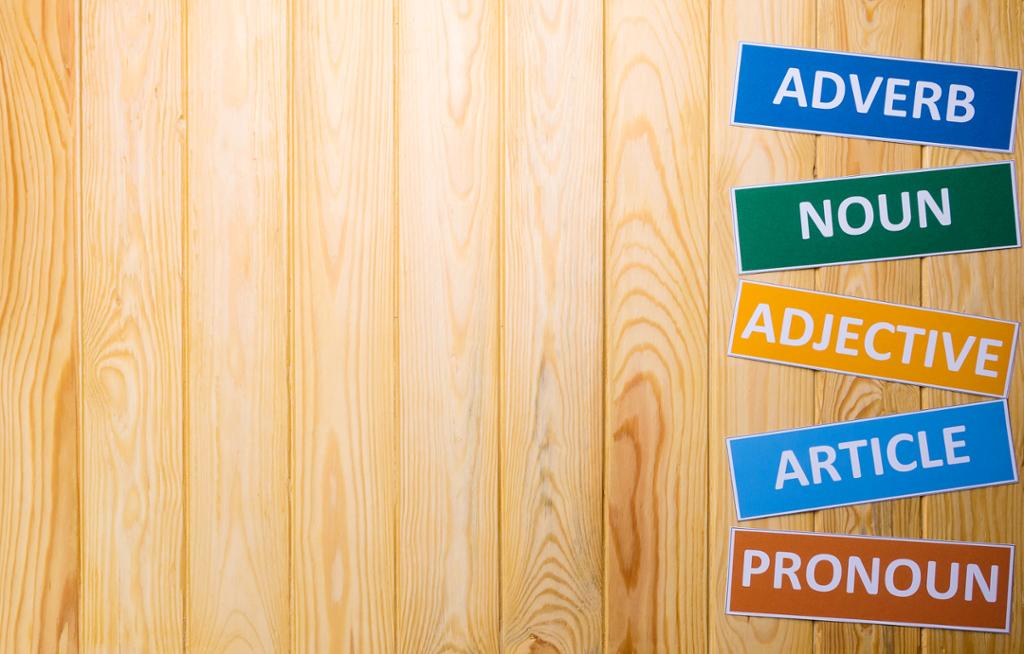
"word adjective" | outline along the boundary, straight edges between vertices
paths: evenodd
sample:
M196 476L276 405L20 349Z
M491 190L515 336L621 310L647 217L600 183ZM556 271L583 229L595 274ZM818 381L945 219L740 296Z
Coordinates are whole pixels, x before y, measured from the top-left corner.
M729 350L731 356L754 359L1000 397L1007 395L1017 335L1017 323L969 315L875 301L741 280Z

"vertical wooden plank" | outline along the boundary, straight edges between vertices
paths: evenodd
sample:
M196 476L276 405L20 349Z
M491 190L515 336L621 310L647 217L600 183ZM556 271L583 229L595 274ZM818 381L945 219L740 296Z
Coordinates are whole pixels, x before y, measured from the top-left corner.
M392 471L396 454L394 366L394 240L392 3L374 0L296 2L293 31L294 67L293 221L295 238L294 319L295 404L293 561L294 651L391 651L394 643L394 547L395 492Z
M188 492L187 509L188 570L186 603L187 643L193 651L253 650L282 651L289 647L289 613L288 460L289 456L287 154L288 132L288 2L225 0L188 3L188 116L187 403Z
M671 652L708 650L705 528L708 493L707 455L708 295L708 123L709 5L698 0L641 3L613 0L607 4L606 65L606 189L607 413L608 523L606 536L608 637L607 652Z
M0 453L0 651L78 651L79 587L78 430L79 420L76 289L76 172L74 147L77 77L76 3L62 0L30 1L0 3Z
M602 610L602 202L602 3L597 0L557 0L545 3L505 3L505 133L502 382L502 618L504 651L595 652L601 648Z
M785 366L727 358L726 354L737 283L730 191L735 186L807 179L813 176L815 149L814 136L729 126L739 40L813 47L815 30L815 0L772 0L756 4L729 0L717 0L712 4L711 31L710 193L709 340L709 476L710 482L708 542L709 562L709 636L712 651L751 652L791 652L812 650L812 626L809 622L727 616L725 611L729 527L736 524L724 437L808 425L814 420L813 372ZM812 515L793 516L745 522L744 526L805 530L813 528ZM813 289L815 276L811 270L760 275L757 279Z
M487 0L442 1L400 0L398 7L398 62L399 343L400 469L396 629L398 651L497 651L499 635L498 489L498 279L500 96L500 6Z
M81 101L83 434L82 439L82 640L84 650L170 651L181 648L183 636L182 574L183 499L182 438L182 267L184 126L183 122L182 3L176 0L111 2L87 0L82 4L82 97Z
M924 55L930 59L1024 69L1024 4L1016 0L990 0L961 3L953 0L925 0ZM924 259L922 279L923 305L978 314L1024 322L1024 251L1016 249ZM924 535L929 538L1008 543L1016 544L1018 560L1024 545L1024 485L1011 485L924 497ZM1014 572L1010 635L932 630L924 630L923 649L929 652L1021 652L1024 648L1024 568L1016 562ZM927 147L923 151L926 166L956 165L984 161L1016 159L1018 190L1024 182L1022 113L1019 108L1013 155ZM1024 450L1024 357L1018 341L1009 395L1010 419L1019 464ZM926 408L959 404L981 398L924 388L922 400Z
M920 0L891 3L878 3L861 0L819 0L817 15L817 48L916 58L921 57L922 7ZM919 387L831 373L817 373L816 377L816 423L836 422L920 409ZM815 279L818 290L907 304L920 304L920 261L910 260L819 268ZM920 168L921 147L856 139L822 136L817 138L816 176L831 177ZM920 537L920 499L908 499L827 510L816 514L814 525L816 531L910 537ZM815 649L819 652L914 652L920 648L920 629L823 622L815 624Z

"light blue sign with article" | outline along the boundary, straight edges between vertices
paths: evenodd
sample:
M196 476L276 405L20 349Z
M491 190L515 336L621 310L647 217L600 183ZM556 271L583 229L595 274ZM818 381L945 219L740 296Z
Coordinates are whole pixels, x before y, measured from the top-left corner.
M1012 69L875 56L788 47L740 43L732 124L911 143L1012 152L1021 71Z
M726 439L739 520L744 520L854 504L1018 482L1006 402L1000 400Z

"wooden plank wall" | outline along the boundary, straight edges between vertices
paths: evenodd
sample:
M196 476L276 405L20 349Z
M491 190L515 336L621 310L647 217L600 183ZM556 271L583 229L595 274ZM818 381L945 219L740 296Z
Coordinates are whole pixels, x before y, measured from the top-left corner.
M560 0L544 3L504 2L504 110L501 299L501 530L501 650L518 653L542 651L577 652L599 651L602 632L602 408L602 142L602 10L600 0Z
M1015 0L1002 0L981 5L945 0L927 0L924 10L923 55L929 58L1024 68L1024 4ZM927 259L922 262L922 303L928 306L1024 321L1024 251L1014 248L983 257L977 254ZM1024 488L1020 484L930 497L922 499L922 530L924 537L1016 543L1020 553L1024 535ZM923 630L921 643L926 651L1011 651L1024 648L1024 576L1020 562L1015 565L1011 636ZM1009 398L1010 418L1019 465L1024 447L1024 355L1018 342ZM1008 155L925 147L923 155L924 166L943 166L1006 159ZM922 389L923 408L975 401L972 397L929 389ZM1019 112L1014 147L1018 192L1021 187L1024 139Z
M821 4L817 10L816 46L824 48L921 59L922 7L920 0L867 6L850 1ZM815 374L815 422L834 422L920 409L920 387L823 372ZM818 269L814 286L819 290L905 304L920 304L921 261L912 259L880 263L829 267ZM918 146L825 136L816 137L816 176L829 177L921 168L921 150ZM915 498L822 511L815 514L814 527L817 531L904 537L921 537L921 500ZM822 622L815 624L815 648L816 652L863 651L913 652L918 650L921 630Z
M185 310L185 433L186 463L185 601L186 646L197 651L220 651L237 647L259 651L278 651L288 648L290 629L289 590L289 367L289 258L288 199L289 177L289 16L285 3L227 1L188 3L185 21L187 57L187 139L184 296Z
M1015 593L1010 636L724 616L727 534L735 519L723 441L726 436L972 401L969 396L725 358L737 279L728 191L732 186L1002 159L1000 155L729 127L737 41L746 40L1016 67L1024 67L1024 5L1018 0L548 0L541 2L473 0L11 0L0 3L0 652L220 651L371 652L1012 652L1024 649L1024 594ZM1024 252L1016 250L763 275L768 281L1024 321ZM773 528L1024 543L1024 488L1016 485L756 521ZM1019 454L1024 451L1024 365L1018 356L1010 404Z
M398 320L398 388L399 420L396 651L492 651L498 648L500 607L498 414L499 408L499 290L501 47L502 21L497 3L475 0L459 3L438 3L404 0L397 3L397 76Z
M77 8L73 0L33 1L0 3L0 215L0 454L0 651L77 652L80 641L80 595L82 591L79 551L79 458L81 429L79 314L81 288L78 270L79 255L78 112L80 69Z
M708 646L705 531L708 496L707 424L708 375L708 120L709 16L703 2L613 0L606 5L605 211L606 393L607 502L606 559L606 651L673 651L685 646L698 652Z
M736 524L724 442L727 436L812 424L814 417L814 372L724 357L733 313L737 281L729 189L736 186L812 178L815 164L815 137L810 135L729 127L738 41L771 42L813 47L815 31L815 4L813 0L775 0L753 7L746 3L716 2L712 6L711 25L709 145L709 437L708 441L709 481L708 520L708 611L710 651L810 652L813 648L813 626L811 622L770 620L762 618L736 619L724 615L728 554L728 529ZM814 527L811 513L744 523L749 526L809 531ZM813 289L814 272L805 270L762 275L769 281Z
M183 189L185 154L182 4L174 0L157 2L81 3L81 176L90 181L81 188L81 304L82 382L81 483L82 645L84 650L136 648L158 651L179 647L184 637L183 590L184 469L183 362Z
M293 279L292 333L293 401L291 572L294 651L393 651L395 576L395 381L395 257L396 247L394 163L393 8L389 3L364 2L354 6L327 0L294 4L293 31L307 36L293 45L292 175L307 182L292 185Z

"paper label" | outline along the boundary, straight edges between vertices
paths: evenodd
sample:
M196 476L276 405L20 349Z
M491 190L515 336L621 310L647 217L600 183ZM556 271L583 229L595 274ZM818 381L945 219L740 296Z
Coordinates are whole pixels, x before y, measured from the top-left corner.
M1013 161L740 188L732 191L739 273L746 273L997 249L1020 246Z
M933 627L999 632L1008 632L1010 625L1010 604L1014 548L1010 545L737 529L731 533L727 609L728 614Z
M727 439L738 518L742 520L890 499L1017 482L1017 474L1006 402L999 400Z
M778 46L744 43L740 45L732 124L825 134L1008 152L1012 151L1020 73L1012 69L886 57Z
M1000 397L1007 395L1017 335L1017 323L983 317L861 299L768 284L740 281L729 351L730 356L754 359Z

